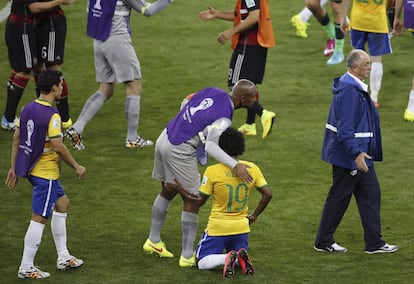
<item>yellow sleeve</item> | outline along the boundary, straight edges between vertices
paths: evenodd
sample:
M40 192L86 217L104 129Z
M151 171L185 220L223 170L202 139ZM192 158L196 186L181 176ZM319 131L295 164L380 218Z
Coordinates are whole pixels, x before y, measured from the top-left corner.
M58 113L54 113L56 114L53 114L49 122L48 131L47 135L48 135L49 138L55 138L62 137L62 132L61 119L59 114Z
M205 171L203 176L199 191L205 195L211 196L213 188L213 180L211 177L211 166L209 166Z
M260 169L257 165L253 164L255 166L253 166L255 182L255 186L256 188L260 188L268 184L263 174Z

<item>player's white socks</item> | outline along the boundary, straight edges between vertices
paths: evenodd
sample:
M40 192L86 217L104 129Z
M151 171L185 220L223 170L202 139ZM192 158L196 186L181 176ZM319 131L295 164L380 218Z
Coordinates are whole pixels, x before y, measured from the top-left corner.
M51 222L51 229L56 248L57 254L58 254L58 258L67 259L71 256L67 248L66 220L67 214L68 213L62 213L56 212L54 211L52 215Z
M414 113L414 90L411 90L409 95L409 99L407 109L412 113Z
M89 98L84 105L82 110L76 122L72 126L78 133L82 134L85 126L96 114L102 107L108 98L98 91L97 92L90 96Z
M194 243L196 238L198 223L198 214L193 213L185 211L182 211L181 219L182 229L182 250L181 255L186 258L188 259L192 257L194 252Z
M31 220L27 231L24 240L24 247L23 254L20 267L26 269L24 268L29 268L34 265L34 258L40 245L44 228L45 228L45 224L39 223Z
M326 6L324 5L329 1L327 0L321 0L320 2L320 6L322 7Z
M305 6L303 10L299 13L300 19L301 17L302 22L307 23L313 14L309 9ZM328 0L321 0L320 2L320 6L322 7L326 4Z
M221 265L223 265L225 264L226 254L212 254L204 257L200 260L199 260L197 265L200 270L209 270Z
M311 10L310 10L305 6L301 12L299 14L300 17L302 22L307 23L313 14L312 14Z
M378 102L378 96L381 86L383 74L383 64L380 62L374 62L371 64L370 81L370 95L372 100L376 102Z
M136 139L138 134L139 117L140 109L140 100L141 96L139 95L128 95L130 96L126 96L125 108L125 112L127 120L127 140L128 140L132 141Z
M154 201L152 211L149 239L152 241L150 242L157 243L161 241L160 236L163 225L168 212L168 208L171 201L159 195L158 195Z

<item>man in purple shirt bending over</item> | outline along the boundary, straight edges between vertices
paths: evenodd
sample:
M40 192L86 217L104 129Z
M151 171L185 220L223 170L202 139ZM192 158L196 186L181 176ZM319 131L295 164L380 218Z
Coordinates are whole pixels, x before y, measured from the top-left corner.
M235 175L248 182L252 180L245 165L239 163L223 151L218 145L219 138L222 132L231 126L233 111L239 108L246 108L252 106L256 100L257 88L253 82L244 79L237 82L230 94L218 88L209 88L203 89L191 96L178 113L167 125L156 141L153 174L153 178L161 181L161 192L156 198L153 204L151 223L149 236L143 246L143 250L147 253L154 253L161 257L173 257L173 254L166 249L166 245L161 240L161 232L168 210L169 205L178 192L168 189L167 184L177 181L196 198L199 192L200 178L197 162L197 157L201 164L205 164L207 154L232 168ZM179 267L191 267L195 265L194 248L194 242L196 237L198 221L198 205L193 199L183 197L184 204L181 218L182 232L182 249L179 263Z

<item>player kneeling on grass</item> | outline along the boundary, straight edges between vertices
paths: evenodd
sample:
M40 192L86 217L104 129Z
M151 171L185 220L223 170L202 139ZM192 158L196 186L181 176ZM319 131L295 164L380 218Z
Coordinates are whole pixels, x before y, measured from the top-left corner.
M199 241L195 254L198 268L202 270L212 269L224 264L223 278L232 278L237 264L241 267L243 274L248 275L254 273L254 268L248 253L248 235L251 225L267 206L272 197L272 192L258 166L251 162L238 160L238 162L246 164L253 179L251 183L246 183L236 176L229 167L221 163L209 166L205 171L200 188L200 197L196 196L183 189L179 183L168 185L171 190L178 190L184 199L190 199L202 206L211 195L213 199L211 211L207 226ZM243 134L234 128L230 127L221 134L219 141L219 145L224 151L235 159L244 152L245 142ZM248 212L248 201L253 188L258 189L262 196L256 208L250 216Z

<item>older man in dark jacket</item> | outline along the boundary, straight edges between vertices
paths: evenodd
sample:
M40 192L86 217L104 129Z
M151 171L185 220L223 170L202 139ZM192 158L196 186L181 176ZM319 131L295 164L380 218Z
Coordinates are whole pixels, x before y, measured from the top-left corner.
M316 237L314 250L324 252L346 252L348 249L337 244L333 236L349 204L353 194L355 195L364 231L365 252L369 254L394 252L398 250L397 246L387 244L382 238L381 233L380 210L381 197L379 184L374 167L374 161L382 161L382 151L379 115L368 93L368 86L362 81L369 77L371 67L369 54L361 50L353 50L347 58L348 71L339 78L334 79L332 90L334 95L327 120L322 152L322 159L332 165L332 171L333 183L328 194L323 210L318 232Z

